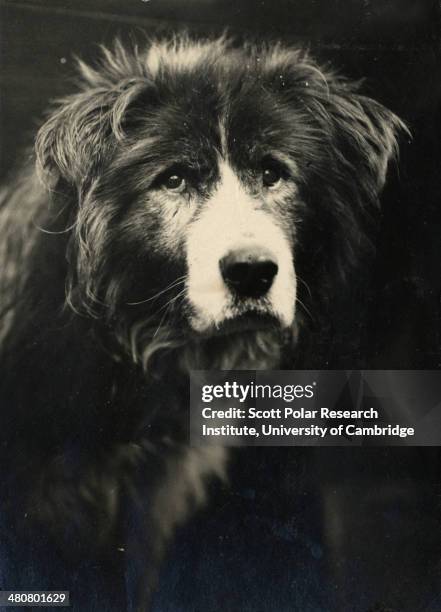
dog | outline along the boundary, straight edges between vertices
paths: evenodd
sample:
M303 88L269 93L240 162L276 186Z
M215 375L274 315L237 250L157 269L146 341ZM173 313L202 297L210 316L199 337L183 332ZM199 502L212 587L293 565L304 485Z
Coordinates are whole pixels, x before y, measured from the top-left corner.
M227 38L199 40L181 36L150 42L145 48L103 47L100 58L93 67L79 60L78 90L55 103L36 138L35 158L3 192L0 212L1 258L1 362L2 500L11 550L25 549L30 567L42 559L51 577L63 564L72 572L87 560L97 560L109 584L118 571L125 574L131 609L147 610L162 557L173 533L205 499L209 479L226 477L227 453L223 447L190 448L188 441L188 376L191 369L265 369L311 365L328 367L317 346L329 345L349 294L364 283L359 267L372 256L372 229L389 162L396 156L398 135L406 129L400 119L379 103L359 93L359 86L313 60L307 51L278 44L237 44ZM23 568L22 577L6 588L31 588ZM116 569L114 555L124 556Z

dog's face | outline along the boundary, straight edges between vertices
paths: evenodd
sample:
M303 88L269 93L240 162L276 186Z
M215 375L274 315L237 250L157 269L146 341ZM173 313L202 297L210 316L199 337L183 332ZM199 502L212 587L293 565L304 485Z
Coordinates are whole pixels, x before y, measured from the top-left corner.
M140 245L144 240L145 248L155 252L158 270L170 269L167 283L174 280L179 268L183 268L183 301L188 324L196 332L207 335L239 319L246 325L246 320L272 319L284 328L290 326L294 318L296 291L296 280L293 260L295 232L295 207L299 196L296 184L296 163L284 152L283 133L287 125L274 126L270 104L267 113L257 112L248 104L231 105L227 113L222 95L212 104L197 87L187 92L187 99L181 102L175 91L166 91L159 108L147 128L149 134L155 129L158 135L143 153L149 167L139 168L148 176L135 178L135 185L144 180L146 185L121 223L121 228L131 242L136 235ZM172 261L176 267L174 271L169 268ZM168 159L161 159L165 149ZM158 281L158 286L165 287L164 282Z
M229 153L219 151L217 139L213 142L207 141L207 147L213 148L211 152L195 151L195 157L200 154L200 159L180 161L171 168L166 169L146 199L147 206L151 203L156 209L168 211L164 219L159 213L160 230L157 235L158 247L169 260L185 258L186 264L185 297L189 324L195 331L206 334L231 320L251 314L272 317L285 327L291 325L294 317L296 282L293 261L295 183L286 166L278 160L276 152L262 154L234 161L234 149Z
M77 204L71 219L75 227L67 248L72 265L69 298L73 306L118 322L152 340L162 328L169 334L208 337L219 334L266 328L292 329L297 318L298 280L318 295L329 280L351 267L364 243L364 220L384 181L388 159L395 150L395 133L401 122L380 104L356 94L354 87L331 73L324 74L303 52L276 47L235 49L222 40L200 44L182 40L152 45L144 54L128 53L118 44L113 54L106 50L103 66L93 69L83 65L84 91L67 99L41 130L36 147L43 170L55 170L56 181L75 188Z

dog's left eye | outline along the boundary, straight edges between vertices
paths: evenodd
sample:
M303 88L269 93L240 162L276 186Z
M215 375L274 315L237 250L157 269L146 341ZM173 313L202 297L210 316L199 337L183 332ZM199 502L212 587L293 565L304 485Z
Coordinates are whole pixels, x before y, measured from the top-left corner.
M272 188L276 187L280 181L281 177L281 172L276 166L270 165L264 165L262 169L262 179L264 187Z
M172 173L165 177L163 183L164 186L167 190L179 193L183 191L186 186L186 182L184 178L180 175L176 173Z

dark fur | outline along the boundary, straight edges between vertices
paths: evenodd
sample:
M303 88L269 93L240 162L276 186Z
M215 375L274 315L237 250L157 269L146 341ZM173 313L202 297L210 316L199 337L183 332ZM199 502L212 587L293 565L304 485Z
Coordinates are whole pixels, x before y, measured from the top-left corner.
M163 548L173 530L205 496L205 478L224 473L223 449L189 449L187 441L187 372L189 368L252 368L299 364L326 367L326 358L308 359L307 343L325 343L338 326L343 303L358 286L354 272L371 252L370 232L389 158L396 153L396 132L404 126L393 114L378 103L358 93L358 86L319 66L304 51L277 46L236 48L225 39L206 43L193 65L186 60L191 41L177 38L163 53L163 63L154 76L145 65L146 52L124 50L119 43L93 68L81 65L80 91L58 102L36 137L37 172L27 167L3 196L0 220L2 265L1 360L2 497L16 532L27 538L42 530L71 562L86 558L106 559L118 547L123 547L138 579L133 596L139 609L144 609ZM179 285L145 302L186 272L184 259L176 253L162 251L158 241L163 223L160 207L138 207L141 198L146 201L158 167L174 162L177 156L197 171L207 168L206 189L217 178L209 173L220 147L219 120L223 121L231 154L240 168L252 162L248 157L262 145L278 148L298 163L301 200L289 221L296 225L295 260L301 306L292 332L245 332L232 337L198 338L186 325L187 304L179 299L165 306L181 290Z

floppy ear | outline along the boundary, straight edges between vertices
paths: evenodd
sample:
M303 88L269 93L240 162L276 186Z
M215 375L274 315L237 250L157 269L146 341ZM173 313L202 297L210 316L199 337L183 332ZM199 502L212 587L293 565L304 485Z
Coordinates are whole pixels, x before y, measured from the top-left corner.
M328 66L320 66L302 49L284 49L279 45L268 53L264 66L271 79L272 86L277 88L286 103L286 113L292 113L294 133L300 143L301 152L307 166L315 169L327 185L333 185L342 198L346 195L347 204L364 207L367 203L375 201L385 181L388 163L399 152L397 143L400 133L409 133L403 122L392 112L378 102L359 93L360 82L352 82L338 75Z
M61 101L59 108L54 112L39 130L36 141L37 168L41 177L45 183L54 186L60 178L72 185L80 186L86 177L95 172L110 146L109 137L111 133L109 115L111 104L109 93L91 90L79 93Z
M351 182L358 193L374 201L384 184L389 161L398 154L398 138L401 133L410 133L403 122L391 111L375 100L359 94L360 83L346 80L329 69L322 69L305 54L295 65L295 93L301 99L314 127L313 136L318 136L326 149L322 152L328 166L324 171L329 179L331 171L336 181L348 187Z
M112 151L117 141L125 139L124 126L128 110L151 83L145 72L136 48L128 52L117 40L112 50L102 47L102 58L97 67L93 68L78 60L80 75L79 92L59 101L57 107L39 131L36 141L37 168L44 181L52 185L60 178L78 187L97 172L103 162Z
M326 119L331 121L331 128L333 132L333 153L346 169L352 169L356 171L363 187L368 191L370 196L376 197L384 185L389 161L398 155L398 145L397 141L400 131L409 133L403 122L391 111L373 99L361 95L356 92L357 85L351 84L344 80L332 76L328 81L328 89L325 98L322 103L327 113Z
M309 106L319 123L324 145L326 149L318 174L325 180L319 182L325 187L322 196L327 202L325 214L333 233L331 250L336 268L340 277L345 279L350 269L354 268L364 253L372 253L372 238L375 225L375 209L379 203L379 194L385 183L389 161L397 157L399 135L408 131L405 125L393 112L374 100L358 93L359 84L349 82L331 73L324 79L318 76L320 83L316 85Z
M309 161L313 164L321 158L338 170L361 173L371 194L376 195L384 184L389 160L398 153L397 140L400 131L409 133L403 122L392 112L376 101L359 93L360 83L347 80L334 72L329 66L321 66L312 59L307 51L302 49L285 49L277 44L267 56L264 66L274 85L288 102L288 108L295 109L302 114L298 117L303 126L302 151L311 156ZM316 148L320 142L321 152ZM301 120L306 117L306 124ZM321 168L326 172L326 167Z

